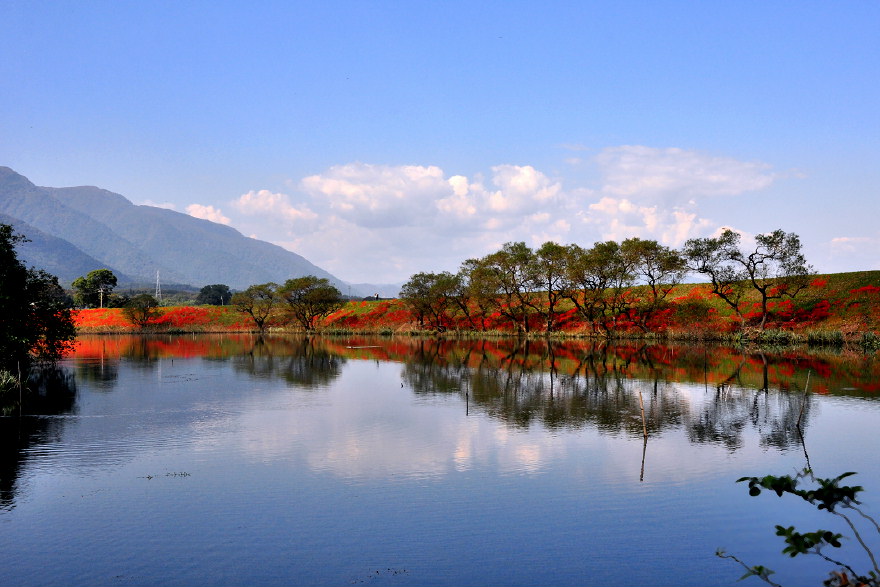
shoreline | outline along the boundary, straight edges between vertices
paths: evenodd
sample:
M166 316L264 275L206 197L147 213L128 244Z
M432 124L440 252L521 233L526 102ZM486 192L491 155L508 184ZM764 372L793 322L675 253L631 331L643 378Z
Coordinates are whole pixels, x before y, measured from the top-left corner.
M186 329L175 327L139 327L78 328L77 337L84 336L178 336L201 335L304 336L358 336L426 338L457 340L492 339L549 340L554 342L577 341L592 341L600 343L641 342L654 344L675 343L707 343L746 347L770 348L789 347L860 347L867 352L880 350L880 337L873 331L846 332L824 329L799 331L772 329L764 330L750 329L729 333L694 331L671 331L656 333L617 332L612 334L556 331L551 333L541 332L520 333L495 330L491 331L455 330L440 331L414 328L375 328L345 329L329 327L312 330L284 327L269 328L261 332L257 329L196 328Z

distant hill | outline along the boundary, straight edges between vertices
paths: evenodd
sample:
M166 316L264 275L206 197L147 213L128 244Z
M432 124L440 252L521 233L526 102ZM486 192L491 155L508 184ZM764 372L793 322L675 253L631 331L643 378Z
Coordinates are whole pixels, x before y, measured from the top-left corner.
M230 227L169 210L134 204L121 195L92 186L57 188L39 187L9 168L0 166L0 222L11 224L33 241L19 248L22 258L27 264L43 268L58 276L65 284L93 269L108 268L114 271L121 283L154 284L158 270L163 283L185 284L197 287L215 283L224 283L235 289L244 289L250 285L272 281L281 283L292 277L311 275L326 278L346 294L350 285L300 256L276 245L247 237ZM365 295L369 293L352 286L352 295Z

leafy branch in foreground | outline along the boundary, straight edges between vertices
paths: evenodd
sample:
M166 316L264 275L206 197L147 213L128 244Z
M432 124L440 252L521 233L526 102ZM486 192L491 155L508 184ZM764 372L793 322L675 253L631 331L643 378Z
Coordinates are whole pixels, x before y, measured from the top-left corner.
M823 584L829 587L880 587L880 571L872 547L863 539L864 526L880 535L880 524L860 508L861 503L857 497L864 487L840 485L842 480L855 474L849 471L833 478L817 478L808 467L796 475L753 477L742 477L736 482L748 482L750 496L758 496L765 490L774 492L779 497L788 494L799 497L817 508L839 517L848 525L857 541L868 557L873 568L866 573L859 573L850 565L830 557L822 550L827 547L840 548L843 535L822 529L811 532L801 533L793 527L776 526L776 535L782 537L787 545L782 552L793 557L803 554L816 555L838 567ZM773 571L762 566L749 566L738 558L719 549L716 553L718 557L734 560L748 571L741 579L755 576L774 586L780 586L769 578ZM814 485L808 488L800 487L804 480Z

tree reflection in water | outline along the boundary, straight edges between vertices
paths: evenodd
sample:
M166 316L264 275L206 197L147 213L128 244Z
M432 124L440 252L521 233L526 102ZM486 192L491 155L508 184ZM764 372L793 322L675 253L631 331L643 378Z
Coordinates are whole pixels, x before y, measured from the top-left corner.
M315 339L310 337L296 338L271 338L257 337L249 351L243 354L234 356L232 363L235 370L259 378L282 378L289 384L308 389L310 388L325 387L340 375L346 358L333 353Z
M655 346L619 347L597 344L582 347L575 353L569 344L526 340L511 344L488 341L459 343L449 350L446 341L421 340L404 366L404 380L416 394L447 393L465 394L469 403L515 427L527 427L538 421L548 428L574 429L592 426L605 433L635 437L650 436L671 429L686 428L690 441L720 443L734 451L742 445L742 430L749 424L759 432L762 445L785 449L801 443L795 425L805 400L802 427L806 427L810 412L810 395L804 396L796 378L782 384L772 379L767 358L759 354L761 387L754 387L754 362L741 353L737 361L715 361L710 372L707 357L702 357L702 384L711 401L693 402L693 384L684 390L681 383L691 383L681 365L694 364L693 357L682 356L681 350ZM644 401L645 418L643 423L640 394ZM771 390L771 380L778 386Z
M66 369L51 367L37 367L30 373L26 386L30 391L22 394L22 400L19 405L17 397L9 415L0 419L0 484L0 509L9 509L14 507L16 485L23 465L34 446L54 442L61 436L63 421L49 416L71 413L75 411L76 386L74 375Z
M1 417L0 507L10 507L12 494L23 460L33 446L59 436L65 420L51 417L76 411L76 377L93 391L114 391L122 362L140 369L160 369L161 359L189 358L230 363L235 371L257 379L279 378L300 389L326 389L342 372L347 361L369 360L401 363L403 385L413 394L461 395L468 410L477 410L520 430L535 425L561 430L594 427L603 434L636 438L656 436L670 430L683 429L691 442L720 444L733 452L743 447L746 429L757 430L761 446L783 450L803 444L796 425L801 416L801 430L808 429L815 393L848 395L872 399L880 389L880 367L872 357L841 352L747 352L740 349L681 345L613 344L598 342L501 339L457 340L404 337L256 336L240 335L83 336L68 364L72 370L37 371L29 384L34 392L26 396L20 415ZM814 375L808 393L803 393L808 371Z
M842 393L872 398L877 391L880 372L875 361L842 353L752 353L725 347L641 344L610 344L603 342L502 339L458 340L405 337L256 336L240 335L84 337L77 348L77 365L77 375L85 380L115 381L118 360L122 357L142 368L156 368L158 358L199 357L209 360L230 360L235 370L257 378L280 377L299 388L324 387L340 375L346 361L364 359L402 363L403 383L416 394L460 394L470 405L517 428L539 423L549 428L580 428L593 425L602 432L637 437L684 427L692 442L721 444L734 451L743 445L743 430L749 425L760 432L762 446L787 449L800 443L795 426L805 400L803 429L810 417L811 394L802 394L808 370L814 373L813 393ZM643 425L639 395L644 399L645 420ZM695 401L694 391L701 388L704 393Z

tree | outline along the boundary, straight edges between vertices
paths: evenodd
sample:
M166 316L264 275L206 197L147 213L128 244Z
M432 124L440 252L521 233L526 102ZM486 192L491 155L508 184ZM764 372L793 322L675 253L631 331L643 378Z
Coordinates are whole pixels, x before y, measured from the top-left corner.
M490 310L497 304L497 290L494 271L488 264L484 258L472 258L464 261L461 265L458 275L458 290L456 294L456 303L465 313L474 328L485 329L485 318L490 314ZM470 303L475 304L479 312L480 320L479 324L470 309Z
M232 297L229 287L224 284L213 284L202 287L195 301L196 305L225 305L229 304Z
M570 299L579 313L591 326L594 332L597 330L597 322L600 317L606 284L601 280L593 255L588 254L588 251L576 244L566 246L566 280L567 288L564 296Z
M751 252L743 252L740 247L740 234L726 228L719 237L711 238L692 239L686 242L684 251L693 270L708 276L711 281L713 293L733 308L744 325L745 319L739 304L750 287L758 293L761 312L760 328L764 329L766 325L768 303L770 299L793 298L808 286L810 276L814 273L801 251L801 244L798 235L779 230L766 234L760 234L755 237L755 245Z
M28 367L32 360L51 361L57 360L72 346L76 333L69 302L56 277L41 270L27 268L19 261L15 248L17 243L26 241L25 237L14 233L11 226L0 223L0 367L10 370Z
M79 277L72 282L72 286L75 291L75 300L78 305L84 307L104 307L105 301L110 295L113 289L117 284L117 278L110 269L98 269L90 272L84 277Z
M631 302L629 291L636 279L634 259L624 251L616 241L597 242L591 249L585 250L576 245L570 245L567 251L568 255L566 277L569 287L566 297L572 300L578 310L592 325L595 332L600 325L607 333L612 330L619 314L627 310Z
M243 292L239 292L233 295L231 302L237 310L250 316L261 333L265 330L267 322L280 301L277 283L270 282L264 284L252 285Z
M468 321L474 330L479 330L481 325L477 323L471 304L472 300L477 300L478 296L476 291L477 285L471 281L471 277L470 264L475 260L466 260L460 267L459 271L450 278L449 283L449 300L453 306L457 308Z
M755 290L759 293L761 308L761 319L760 328L764 330L767 319L767 308L769 299L793 298L808 286L810 277L814 272L802 253L799 237L793 233L786 233L780 229L768 234L760 234L755 237L756 243L755 249L746 255L737 249L731 258L742 266L742 270Z
M412 310L418 321L420 328L424 328L426 317L431 326L439 330L445 328L445 323L449 321L448 310L454 306L458 305L456 297L460 293L459 284L459 277L448 272L436 273L420 272L412 276L401 288L400 297Z
M726 228L719 237L710 237L691 239L685 242L684 253L691 270L704 275L710 279L711 291L733 309L744 325L745 320L741 310L740 303L746 292L743 276L732 263L730 259L730 252L737 249L739 241L739 235Z
M593 262L602 281L607 284L602 306L606 319L602 322L606 331L616 328L618 317L628 311L633 301L630 291L637 279L636 268L636 258L615 241L607 241L595 244L589 254L594 257Z
M288 317L296 322L306 330L312 330L316 327L318 320L341 308L345 304L340 291L325 278L310 275L302 277L290 279L278 290L277 294L286 305L285 311Z
M566 270L566 265L568 257L566 247L551 241L547 241L536 251L532 261L533 265L531 273L534 288L538 291L543 291L546 296L546 304L532 303L533 307L546 317L546 331L549 333L553 331L556 321L556 309L564 294L567 289Z
M129 300L122 310L123 315L133 324L142 328L146 327L151 322L161 315L159 308L159 302L152 295L144 293L136 295Z
M534 252L523 242L508 242L503 245L502 249L487 256L482 259L483 270L481 274L496 294L495 303L499 313L513 322L516 326L518 331L528 333L530 329L529 318L535 280L534 273Z
M621 247L622 253L633 262L637 279L644 282L647 286L647 295L640 301L639 306L640 311L639 326L642 330L647 331L647 322L664 304L667 296L683 279L687 271L687 265L684 258L680 253L653 240L644 240L637 238L631 238L623 241Z

